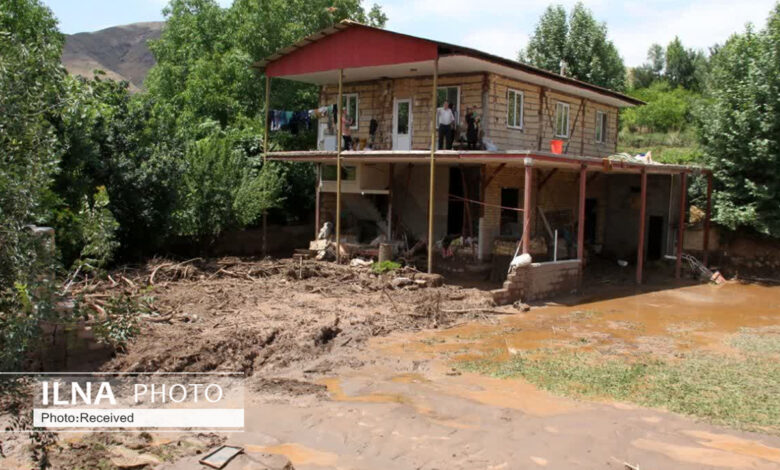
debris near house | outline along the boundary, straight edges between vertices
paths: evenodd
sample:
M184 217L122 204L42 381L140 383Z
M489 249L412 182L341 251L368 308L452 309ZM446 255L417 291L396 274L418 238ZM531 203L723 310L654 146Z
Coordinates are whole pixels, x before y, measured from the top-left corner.
M140 333L128 342L126 349L101 367L106 370L179 372L240 371L248 374L308 369L312 362L326 355L333 364L355 362L354 348L359 348L369 338L397 331L440 327L494 313L491 297L481 290L445 285L443 276L419 272L411 267L400 267L378 274L366 260L343 265L299 257L295 259L260 260L229 257L218 259L197 258L184 261L153 259L143 266L119 268L102 277L85 279L73 283L72 294L97 307L117 296L149 299L146 308L138 314ZM85 310L89 316L97 316L95 310Z
M199 460L200 465L201 464L218 470L223 468L236 456L243 452L242 447L223 445L208 453L205 457Z

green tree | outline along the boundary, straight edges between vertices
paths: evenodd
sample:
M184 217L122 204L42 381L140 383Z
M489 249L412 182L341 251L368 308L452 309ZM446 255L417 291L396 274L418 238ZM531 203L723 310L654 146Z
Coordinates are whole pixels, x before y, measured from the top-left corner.
M44 220L49 196L48 189L55 172L62 149L51 121L63 105L62 80L65 74L60 62L63 37L57 30L57 24L49 9L36 0L5 0L0 5L0 369L6 370L19 364L23 353L35 336L40 319L52 314L52 290L53 260L43 240L23 227Z
M702 142L709 165L713 168L716 183L715 204L717 221L732 228L743 226L780 238L780 206L776 203L780 197L780 3L773 10L764 30L756 33L750 26L744 33L732 36L711 58L710 71L706 92L707 100L700 117Z
M647 55L647 61L643 64L630 70L630 84L631 88L636 89L649 87L655 82L662 78L665 65L665 49L660 45L655 43L650 46Z
M703 75L706 70L707 64L707 60L704 54L700 51L685 48L679 38L675 37L667 46L665 56L665 72L664 76L673 87L681 86L690 90L700 90L702 83Z
M527 47L519 53L519 60L550 71L559 72L563 60L569 76L611 89L620 90L625 89L625 67L616 47L607 37L607 29L605 23L597 21L590 10L581 3L577 3L568 17L563 6L549 6L539 21Z

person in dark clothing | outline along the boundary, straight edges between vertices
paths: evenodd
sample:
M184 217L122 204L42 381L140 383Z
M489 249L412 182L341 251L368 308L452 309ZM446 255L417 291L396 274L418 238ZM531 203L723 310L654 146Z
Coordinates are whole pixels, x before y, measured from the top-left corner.
M439 144L438 149L452 149L454 133L455 118L448 101L444 101L443 106L437 110L437 118L439 134L438 143ZM446 140L446 148L445 145L445 138Z
M475 112L471 108L467 108L467 112L465 117L467 126L467 145L468 150L477 150L478 132L478 119Z

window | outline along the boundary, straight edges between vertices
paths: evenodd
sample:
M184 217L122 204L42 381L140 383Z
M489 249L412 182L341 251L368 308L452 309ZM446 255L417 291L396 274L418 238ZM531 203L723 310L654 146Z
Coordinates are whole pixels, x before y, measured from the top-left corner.
M337 181L337 165L322 165L322 181ZM341 169L341 173L342 181L356 181L356 166L348 166L342 165Z
M352 120L352 124L349 129L358 130L359 114L359 107L358 94L356 93L343 94L343 106L347 116Z
M596 111L596 120L595 127L596 125L595 134L595 139L597 143L603 143L606 141L607 129L607 114L601 111Z
M451 108L456 119L456 122L459 122L458 111L459 109L460 87L456 86L452 86L450 87L439 87L437 90L437 108L442 107L444 101L448 101Z
M523 125L523 110L524 96L522 92L517 90L509 89L507 92L507 127L518 129L522 129Z
M570 106L568 103L558 102L556 105L556 110L555 135L558 137L569 137L569 116Z

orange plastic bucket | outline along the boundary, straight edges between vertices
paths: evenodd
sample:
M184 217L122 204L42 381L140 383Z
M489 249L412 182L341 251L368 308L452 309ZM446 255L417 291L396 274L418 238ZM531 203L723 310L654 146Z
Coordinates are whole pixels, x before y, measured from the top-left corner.
M561 154L563 151L563 141L561 140L551 140L550 142L551 152L555 154Z

